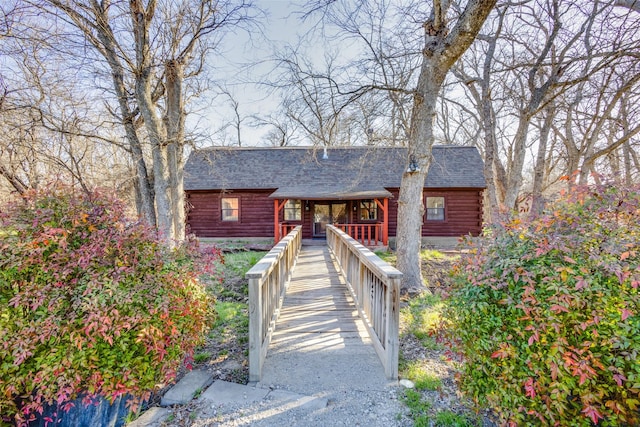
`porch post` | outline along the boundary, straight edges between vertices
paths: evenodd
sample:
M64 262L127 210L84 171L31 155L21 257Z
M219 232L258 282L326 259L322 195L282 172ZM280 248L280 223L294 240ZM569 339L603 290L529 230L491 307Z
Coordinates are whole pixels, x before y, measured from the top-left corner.
M280 239L279 232L279 204L277 199L274 199L274 244L278 243Z
M281 209L282 209L289 199L282 200L282 203L279 203L277 199L274 199L274 244L278 243L280 239L284 237L281 232L279 221L279 213Z
M383 226L383 245L388 245L388 226L389 222L388 207L388 198L384 198L383 203L384 203Z
M383 211L383 219L382 238L382 242L384 246L388 245L388 225L389 221L388 212L388 198L384 198L382 204L378 199L374 199L375 203L378 205L379 209Z

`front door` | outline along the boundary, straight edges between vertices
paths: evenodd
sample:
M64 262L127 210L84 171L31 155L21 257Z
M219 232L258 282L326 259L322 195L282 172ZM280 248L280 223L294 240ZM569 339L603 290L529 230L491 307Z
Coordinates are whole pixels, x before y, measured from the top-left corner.
M338 224L347 222L347 207L346 203L320 202L316 202L314 205L314 212L313 219L314 217L313 237L326 237L326 225L331 224L338 223Z

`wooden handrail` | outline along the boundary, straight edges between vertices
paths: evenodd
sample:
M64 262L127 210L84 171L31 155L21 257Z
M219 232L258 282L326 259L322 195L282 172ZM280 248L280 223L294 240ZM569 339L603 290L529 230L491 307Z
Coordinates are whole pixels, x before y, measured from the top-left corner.
M289 234L298 225L294 224L284 223L279 223L280 236L285 236Z
M296 262L301 247L302 237L302 226L296 226L290 233L279 242L256 264L245 275L249 282L249 381L256 382L261 381L262 368L284 297L287 288L291 278L291 273Z
M401 272L382 260L368 249L338 228L327 224L327 243L354 298L359 312L364 321L377 353L384 367L386 376L390 379L397 379L398 375L399 340L399 305Z

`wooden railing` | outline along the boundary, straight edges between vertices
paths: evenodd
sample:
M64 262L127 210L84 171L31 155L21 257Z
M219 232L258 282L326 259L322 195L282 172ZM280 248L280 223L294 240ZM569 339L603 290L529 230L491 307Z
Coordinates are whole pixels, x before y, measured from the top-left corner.
M354 239L358 241L363 245L370 246L378 246L385 245L383 237L383 223L362 223L358 224L335 224L333 225L343 231Z
M298 226L299 225L293 224L283 223L279 223L279 236L283 237L286 236ZM273 243L278 243L277 241Z
M386 376L391 379L398 379L399 331L399 296L402 273L382 260L376 255L335 226L327 225L327 243L337 262L351 292L373 342L375 349L383 364Z
M302 226L296 226L293 230L272 248L270 252L248 271L245 276L249 281L249 381L260 381L263 365L287 287L300 250L302 239Z

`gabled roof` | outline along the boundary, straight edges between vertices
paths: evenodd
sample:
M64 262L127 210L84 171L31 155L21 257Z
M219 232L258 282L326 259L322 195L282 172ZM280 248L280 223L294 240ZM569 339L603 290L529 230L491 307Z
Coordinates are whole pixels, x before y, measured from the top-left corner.
M374 147L331 147L327 149L328 159L323 159L323 149L315 147L285 147L281 148L213 148L197 150L191 153L184 169L184 190L213 190L270 189L276 191L270 196L276 198L338 199L361 199L391 196L387 189L400 187L402 175L407 163L407 152L405 148ZM467 146L434 146L432 164L425 182L425 188L485 188L482 160L476 148Z

